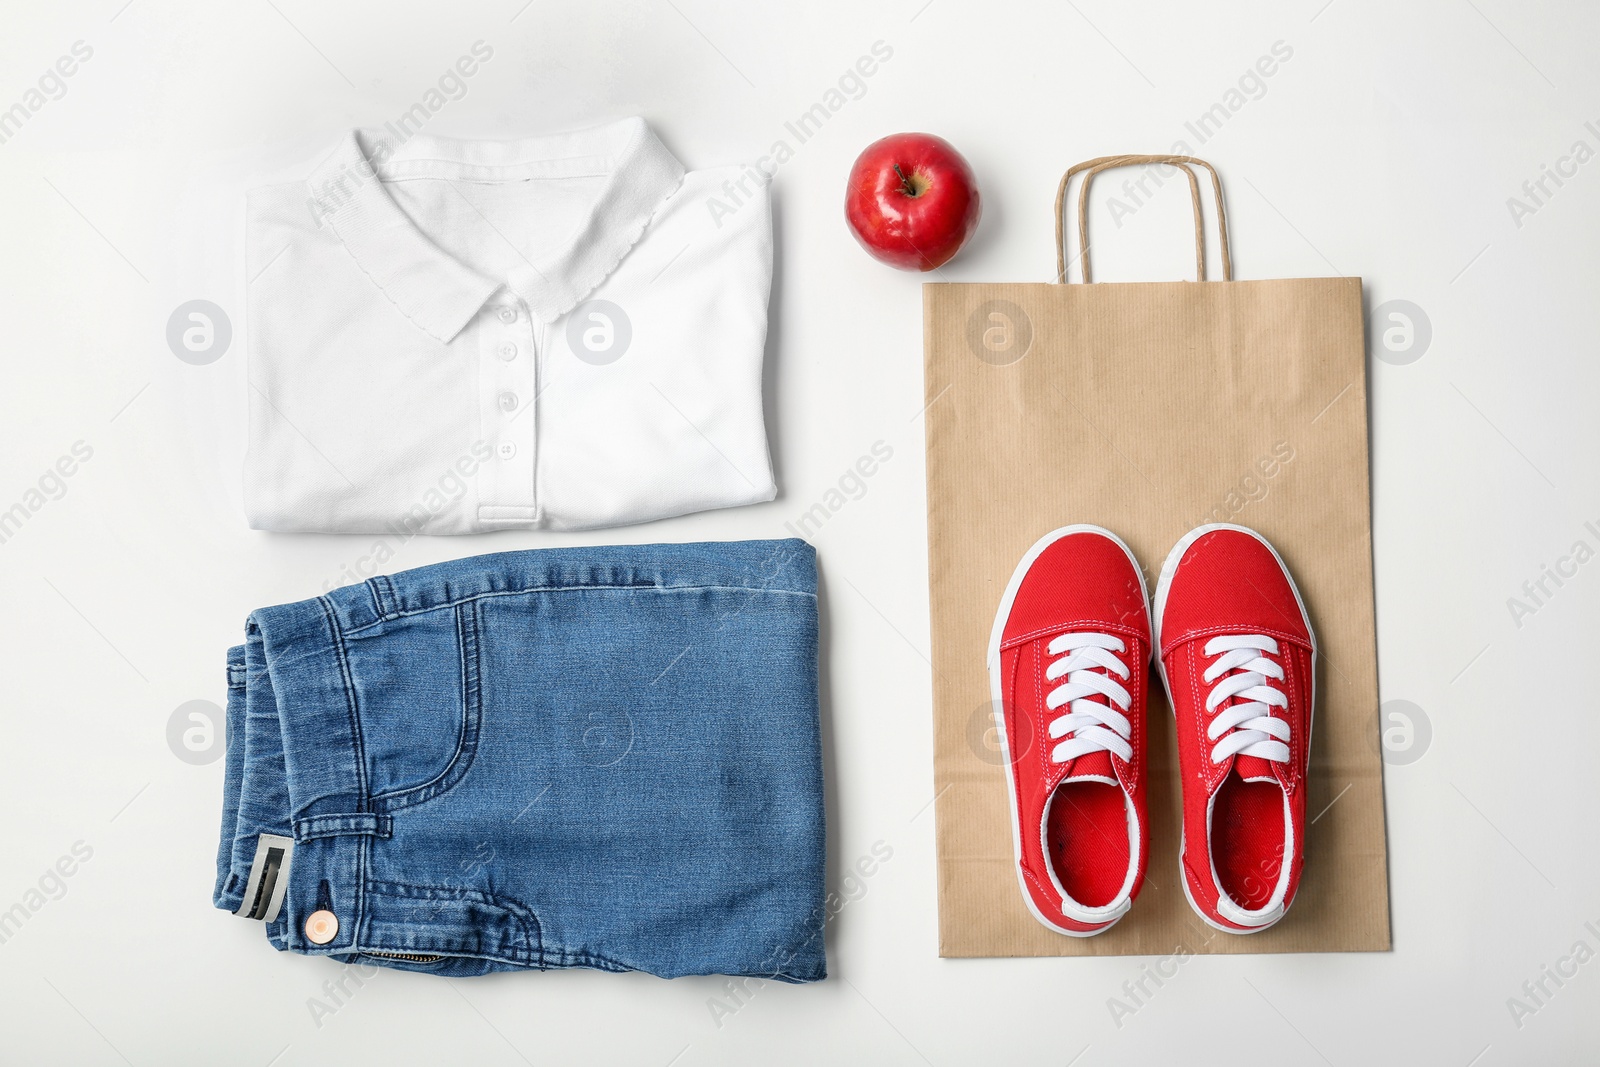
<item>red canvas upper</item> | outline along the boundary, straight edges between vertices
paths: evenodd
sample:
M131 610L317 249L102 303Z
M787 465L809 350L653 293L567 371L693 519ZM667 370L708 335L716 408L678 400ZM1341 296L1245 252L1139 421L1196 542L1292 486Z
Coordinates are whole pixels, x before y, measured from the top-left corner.
M1140 573L1120 541L1088 527L1052 533L1035 546L1036 557L1020 564L996 621L990 668L1007 743L1020 882L1036 918L1059 930L1082 935L1106 928L1124 911L1142 882L1148 839L1145 810L1145 712L1151 627ZM1050 651L1052 640L1069 633L1103 634L1123 641L1124 649L1113 653L1129 673L1115 680L1128 691L1129 758L1100 749L1058 763L1051 757L1056 746L1073 735L1051 738L1050 724L1068 713L1069 707L1048 708L1048 695L1068 679L1046 677L1051 663L1063 657ZM1093 917L1089 922L1064 913L1063 887ZM1132 872L1131 893L1123 893Z
M1206 921L1227 930L1246 932L1272 925L1294 899L1304 858L1306 771L1312 730L1314 645L1311 629L1287 571L1264 539L1240 527L1203 528L1169 557L1158 593L1160 655L1176 718L1183 819L1183 873L1191 902ZM1278 648L1259 657L1280 667L1284 678L1263 677L1260 686L1281 691L1287 706L1266 706L1263 715L1288 723L1286 761L1241 752L1213 760L1219 739L1207 735L1215 717L1251 698L1237 695L1208 710L1207 696L1225 675L1206 681L1204 674L1223 654L1206 651L1212 638L1248 636L1269 638Z

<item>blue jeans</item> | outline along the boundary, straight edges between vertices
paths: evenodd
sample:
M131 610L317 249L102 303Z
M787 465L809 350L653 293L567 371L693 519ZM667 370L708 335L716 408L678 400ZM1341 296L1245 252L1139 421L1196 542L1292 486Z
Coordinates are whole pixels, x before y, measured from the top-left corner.
M824 978L824 818L817 697L817 636L815 551L801 540L521 551L481 556L386 576L250 615L245 644L230 651L225 797L214 901L218 908L266 917L267 938L279 949L455 976L525 968L586 967L660 975L725 974L804 982ZM282 844L283 860L260 861L272 842Z

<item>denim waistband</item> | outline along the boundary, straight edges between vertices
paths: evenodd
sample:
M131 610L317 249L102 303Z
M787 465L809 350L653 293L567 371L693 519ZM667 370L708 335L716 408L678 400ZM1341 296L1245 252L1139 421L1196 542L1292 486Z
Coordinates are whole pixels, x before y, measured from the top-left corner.
M529 550L474 557L369 580L313 599L257 610L248 619L245 643L228 652L229 698L223 820L214 901L220 909L239 910L261 833L294 839L294 872L315 872L314 890L290 895L267 935L281 949L338 956L380 943L395 951L454 951L513 967L588 966L623 970L631 965L549 940L538 917L464 887L450 899L420 899L406 886L376 886L369 871L371 841L392 838L396 816L452 789L471 764L479 721L469 713L459 736L460 753L432 780L403 783L369 780L384 773L372 752L357 694L373 681L352 676L350 648L356 643L382 639L386 627L406 626L410 617L433 612L452 633L466 705L482 699L478 650L483 613L472 606L488 598L571 591L621 596L716 593L726 616L758 615L774 594L810 598L813 724L793 737L802 763L817 758L814 716L815 598L817 583L814 549L801 540ZM308 913L340 902L347 920L328 944L311 944L303 927ZM815 960L789 970L784 962L749 972L801 981L821 976L820 917ZM821 891L820 779L816 796L817 896ZM435 933L449 943L423 943Z
M492 554L438 564L391 576L379 575L360 585L338 588L323 597L342 631L350 634L393 618L447 606L476 598L543 590L637 588L679 589L712 588L816 595L815 551L804 541L782 540L544 549ZM316 622L308 601L266 610L267 614L287 611ZM257 611L257 618L279 618Z

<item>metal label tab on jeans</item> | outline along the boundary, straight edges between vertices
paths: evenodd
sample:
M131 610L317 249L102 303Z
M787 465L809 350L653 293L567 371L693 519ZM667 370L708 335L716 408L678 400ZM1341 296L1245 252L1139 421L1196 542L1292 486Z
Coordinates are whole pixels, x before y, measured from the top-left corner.
M246 885L242 903L235 913L246 918L272 922L277 918L288 886L294 843L293 838L261 833Z

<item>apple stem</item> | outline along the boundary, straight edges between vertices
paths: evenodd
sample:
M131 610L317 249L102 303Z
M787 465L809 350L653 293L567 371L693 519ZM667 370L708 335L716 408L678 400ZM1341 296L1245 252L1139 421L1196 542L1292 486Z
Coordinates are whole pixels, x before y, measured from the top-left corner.
M916 188L902 170L899 164L894 164L893 168L896 174L901 180L903 190L907 196L915 198L918 194Z

